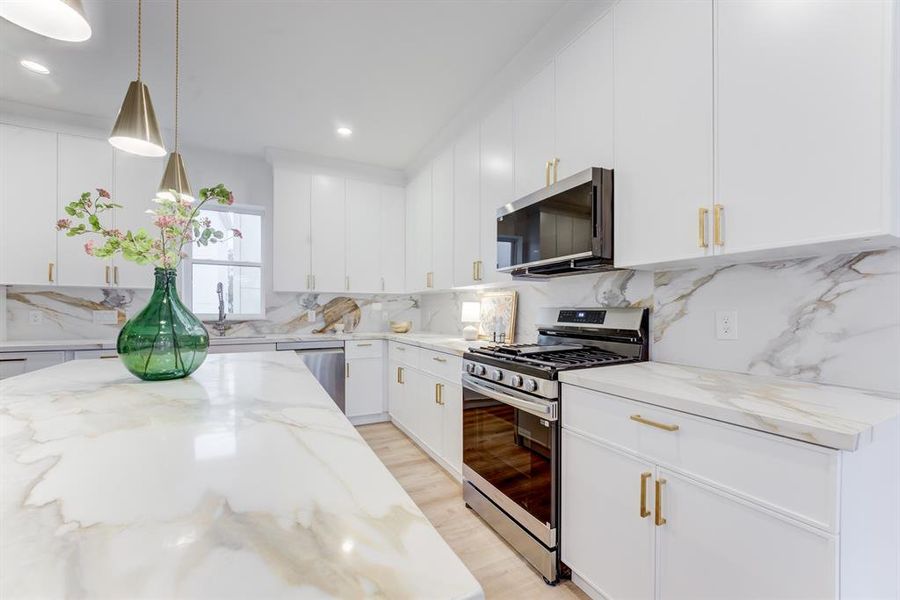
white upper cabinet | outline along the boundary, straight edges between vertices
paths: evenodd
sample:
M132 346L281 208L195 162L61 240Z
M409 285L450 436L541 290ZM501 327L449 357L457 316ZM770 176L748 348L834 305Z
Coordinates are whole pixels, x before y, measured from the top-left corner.
M93 200L96 196L96 187L113 192L113 148L106 140L63 134L58 135L58 199L57 212L58 218L70 218L65 212L66 205L79 199L82 193L89 192ZM66 286L108 286L115 283L111 260L104 261L85 253L83 246L91 238L99 245L103 242L99 236L89 234L69 238L64 231L58 233L58 284ZM107 212L100 215L101 223L108 228L113 226L113 212Z
M560 179L591 167L613 168L614 161L613 130L614 79L613 74L613 15L609 11L556 57L556 85L555 104L556 126L556 156L559 160L558 175Z
M480 144L478 127L474 127L461 136L453 146L453 194L454 266L453 285L458 286L472 285L479 281L479 262L482 258L481 243L481 228L491 225L484 222L480 204Z
M432 172L430 163L418 173L409 183L407 187L406 250L406 286L409 291L420 291L426 289L431 281L432 249Z
M365 292L382 291L380 245L385 233L381 230L382 221L381 190L379 184L349 179L347 183L347 275L348 289L352 291Z
M114 150L114 184L113 199L123 207L115 209L115 226L122 231L143 229L151 235L155 234L151 216L145 212L156 206L152 201L156 196L165 166L165 158L142 157ZM126 288L152 288L154 284L153 265L139 265L133 262L124 260L120 255L113 257L114 271L114 283Z
M57 215L57 133L0 124L0 284L50 285L56 283L57 237L55 226Z
M762 0L753 2L719 2L716 6L716 116L717 180L715 201L723 206L723 253L735 253L845 239L875 237L890 232L889 156L885 144L889 132L899 127L886 119L890 110L897 111L900 98L892 97L886 74L899 49L891 44L889 24L894 3L853 0L808 1L794 0Z
M624 0L614 7L615 122L615 266L624 267L700 257L710 253L711 241L705 249L700 242L701 209L711 210L713 191L713 109L712 0L686 0L675 2Z
M513 96L515 127L514 132L515 154L515 197L520 198L546 185L548 176L552 179L552 166L548 168L548 160L551 164L555 156L554 121L555 72L553 62L546 65Z
M481 128L480 211L481 282L493 282L511 279L508 275L496 272L498 245L497 240L496 213L498 208L514 200L513 157L513 109L511 100L506 100L482 121Z
M346 289L345 265L345 178L328 175L313 175L311 194L311 225L310 229L311 243L312 288L321 291L338 291Z
M297 292L311 289L310 253L311 175L285 168L273 168L273 205L274 209L273 226L273 285L275 291Z
M431 233L432 255L432 275L429 287L437 289L447 289L453 286L453 175L454 171L453 160L453 151L452 146L433 160L432 167L432 220Z
M389 292L404 292L405 285L405 191L402 187L384 184L381 188L381 231L380 248L382 281L381 290Z

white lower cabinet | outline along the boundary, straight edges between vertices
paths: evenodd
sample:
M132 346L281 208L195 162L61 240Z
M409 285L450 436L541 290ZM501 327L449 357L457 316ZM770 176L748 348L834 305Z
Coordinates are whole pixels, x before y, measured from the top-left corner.
M6 352L0 353L0 379L3 379L62 363L66 361L66 353L63 351L28 351L26 352Z
M894 501L897 478L898 432L885 429L873 443L854 452L842 452L564 384L562 395L561 558L573 571L573 580L592 597L616 600L715 600L877 598L896 597L897 571L880 559L884 556L896 556L898 542L891 530L898 521ZM854 516L860 514L882 514L885 526Z
M385 420L386 407L385 398L385 372L383 342L379 340L369 340L365 341L348 341L345 345L345 414L355 425Z
M456 356L425 350L410 345L392 343L389 364L388 403L391 420L408 435L411 439L455 477L460 478L462 465L462 388L457 379L451 380L447 378L449 373L461 373L461 359Z

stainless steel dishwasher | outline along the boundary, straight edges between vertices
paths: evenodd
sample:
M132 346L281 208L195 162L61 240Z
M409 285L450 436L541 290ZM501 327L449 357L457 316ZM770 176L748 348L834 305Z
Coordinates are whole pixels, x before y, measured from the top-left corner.
M278 342L275 347L279 351L293 351L301 358L313 375L335 402L342 412L345 412L345 360L344 345L342 341L313 341L311 342Z

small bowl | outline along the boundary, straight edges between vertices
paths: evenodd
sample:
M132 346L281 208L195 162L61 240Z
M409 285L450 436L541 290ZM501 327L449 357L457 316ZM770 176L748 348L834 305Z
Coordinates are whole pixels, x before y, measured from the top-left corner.
M412 326L412 321L390 321L389 325L392 332L400 334L409 332Z

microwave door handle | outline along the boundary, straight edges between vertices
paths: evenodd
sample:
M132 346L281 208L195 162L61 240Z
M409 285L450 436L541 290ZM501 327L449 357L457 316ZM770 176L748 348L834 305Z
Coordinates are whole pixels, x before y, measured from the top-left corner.
M550 421L558 421L557 403L534 400L516 391L506 389L500 390L479 381L464 373L462 377L463 385L490 398Z

